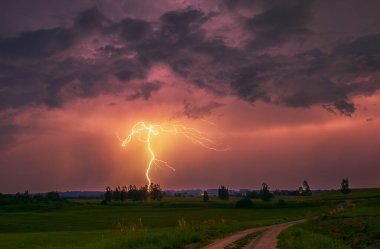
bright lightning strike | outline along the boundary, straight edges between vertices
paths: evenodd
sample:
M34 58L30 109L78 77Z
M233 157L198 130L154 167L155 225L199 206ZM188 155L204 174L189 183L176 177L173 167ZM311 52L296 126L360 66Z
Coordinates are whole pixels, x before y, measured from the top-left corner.
M150 155L150 159L145 173L147 181L149 187L151 184L151 180L149 174L151 169L153 165L158 167L163 165L175 171L176 170L167 163L167 162L156 158L155 154L152 148L151 143L153 136L157 136L161 133L169 133L180 134L184 136L192 142L201 146L207 149L218 151L225 151L229 148L218 148L217 144L213 140L208 137L206 133L200 131L194 128L189 128L182 125L170 125L166 127L162 125L154 124L147 124L141 120L135 124L126 138L123 139L119 138L121 143L122 147L124 147L131 142L133 137L137 137L138 140L146 144L148 151Z

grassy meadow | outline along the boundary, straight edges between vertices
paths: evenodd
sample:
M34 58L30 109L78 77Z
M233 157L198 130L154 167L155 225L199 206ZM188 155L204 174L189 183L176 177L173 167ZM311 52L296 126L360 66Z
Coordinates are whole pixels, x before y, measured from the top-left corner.
M299 248L318 249L323 249L327 248L336 249L376 249L380 248L380 190L355 190L352 194L345 196L348 201L339 206L344 207L344 211L337 208L329 210L329 211L311 219L305 223L294 226L286 230L280 234L279 241L280 249L295 249ZM330 193L319 196L325 199L336 200L339 194ZM328 198L329 194L332 198Z
M305 218L311 219L307 223L290 229L281 235L282 248L296 248L291 246L292 240L300 241L305 236L319 236L338 244L342 241L340 237L324 232L326 224L330 220L334 223L342 218L353 218L375 216L380 215L380 190L357 190L347 196L337 192L327 192L317 195L305 197L278 197L269 202L254 199L252 208L240 209L235 208L235 204L240 198L232 197L227 201L212 198L207 202L203 202L202 197L165 197L160 201L151 200L134 202L129 200L122 202L113 202L107 205L100 205L100 200L70 200L66 201L24 204L0 204L0 248L15 249L29 248L34 249L66 249L89 248L98 249L147 248L198 248L217 238L222 237L232 232L255 226L267 225ZM330 214L343 199L350 199L355 204L353 208L339 213ZM378 228L379 218L369 225L368 229ZM320 222L316 227L313 222ZM350 248L348 247L333 247L337 248ZM350 222L344 225L350 226ZM335 228L339 230L339 225Z

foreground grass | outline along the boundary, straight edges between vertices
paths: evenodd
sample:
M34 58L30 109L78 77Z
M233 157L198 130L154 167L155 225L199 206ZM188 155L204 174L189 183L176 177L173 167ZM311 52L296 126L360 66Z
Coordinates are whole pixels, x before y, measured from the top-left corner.
M283 222L283 218L267 219L260 219L245 221L240 221L228 219L206 219L200 223L180 218L175 226L171 226L153 227L155 228L145 226L138 221L132 222L118 222L112 229L98 230L82 230L46 232L26 232L4 233L0 234L0 248L55 248L53 249L64 248L97 248L101 249L132 248L183 248L190 243L195 248L210 242L216 238L227 235L232 232L248 228L254 226L260 226ZM213 211L208 210L207 214Z
M123 232L115 231L68 232L20 233L0 235L0 239L2 248L39 248L58 249L69 248L73 249L86 248L102 249L131 248L182 248L191 243L195 247L199 247L202 243L221 235L225 235L238 229L238 227L232 227L225 224L216 224L214 225L180 228L146 229L142 229L138 231L127 231Z
M308 215L319 214L324 207L317 205L311 207L302 205L297 207L291 206L279 207L275 201L269 204L256 200L256 207L251 209L237 209L233 207L237 199L233 198L229 201L221 201L214 199L205 204L200 198L167 198L161 202L152 201L116 203L104 206L92 201L69 202L58 205L46 203L39 206L0 206L0 248L57 249L97 248L101 249L136 248L182 248L190 244L194 249L216 238L224 236L232 232L256 226L261 226L284 222L295 219L300 219Z
M292 227L280 234L279 241L279 245L281 249L309 248L313 249L326 248L336 248L373 249L380 248L380 199L369 199L365 200L352 202L354 207L343 212L329 212L329 214L323 215L320 218L311 220L306 223Z
M282 249L340 249L350 249L344 243L338 240L322 234L315 233L303 228L297 226L293 228L288 229L280 234L279 241L279 248Z
M334 207L339 200L347 197L334 192L311 197L284 198L286 203L279 205L276 199L268 203L255 200L252 209L237 209L233 207L239 198L232 198L228 201L222 201L212 198L207 204L197 197L189 198L166 198L160 202L155 201L114 203L106 206L100 205L99 201L89 200L71 201L60 203L41 203L37 205L10 205L0 206L0 248L15 249L77 249L81 248L102 249L151 248L198 248L217 238L225 236L235 231L257 226L261 226L320 215ZM344 214L348 217L356 217L362 215L374 214L380 210L375 197L380 191L365 191L356 194L357 208L349 214ZM304 228L298 234L310 236L317 236L315 240L324 240L328 243L332 236L317 233ZM322 248L335 248L327 246ZM298 247L302 248L314 248L312 247Z

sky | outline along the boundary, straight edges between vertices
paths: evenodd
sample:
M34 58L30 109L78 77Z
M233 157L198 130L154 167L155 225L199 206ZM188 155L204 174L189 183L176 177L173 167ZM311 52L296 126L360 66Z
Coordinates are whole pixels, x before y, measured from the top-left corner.
M153 137L151 141L156 156L177 170L154 166L150 172L151 179L165 189L216 188L222 184L234 189L245 188L258 189L264 181L273 189L296 189L307 179L312 189L339 188L342 178L348 177L352 187L379 187L380 171L380 20L378 0L317 1L313 0L183 0L179 1L167 0L1 0L0 5L0 192L7 193L27 190L34 192L58 190L102 190L108 185L146 184L145 171L150 157L147 144L136 139L123 148L118 138L127 136L134 124L139 121L170 126L179 124L197 129L226 151L209 150L179 134L164 133Z

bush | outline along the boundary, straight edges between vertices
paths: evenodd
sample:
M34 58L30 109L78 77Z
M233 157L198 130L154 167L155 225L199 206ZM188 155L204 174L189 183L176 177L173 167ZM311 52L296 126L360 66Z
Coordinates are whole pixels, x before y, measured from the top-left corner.
M235 206L237 208L249 208L253 206L253 202L249 199L248 198L244 198L238 201L237 202Z

